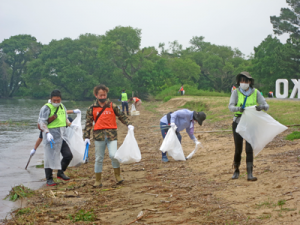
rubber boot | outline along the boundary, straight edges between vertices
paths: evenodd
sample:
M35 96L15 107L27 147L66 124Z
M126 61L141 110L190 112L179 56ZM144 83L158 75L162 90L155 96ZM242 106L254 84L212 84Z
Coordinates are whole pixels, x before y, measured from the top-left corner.
M127 110L127 115L130 116L129 112Z
M120 174L120 168L114 168L114 174L118 185L119 184L120 184L124 181Z
M45 168L45 171L46 181L47 179L46 184L48 186L54 186L58 184L53 181L52 169L50 168Z
M162 153L162 161L164 162L168 162L169 161L166 154L168 153Z
M93 186L93 187L97 187L101 188L102 186L102 173L101 172L99 173L95 173L96 180Z
M70 180L70 178L64 174L63 170L58 170L57 174L57 178L59 179L66 180L64 181Z
M233 174L232 179L238 179L240 173L239 169L240 163L235 163L234 161L233 166L235 170Z
M255 177L253 177L253 173L252 175L253 169L253 162L247 162L247 180L250 181L255 181L258 179Z

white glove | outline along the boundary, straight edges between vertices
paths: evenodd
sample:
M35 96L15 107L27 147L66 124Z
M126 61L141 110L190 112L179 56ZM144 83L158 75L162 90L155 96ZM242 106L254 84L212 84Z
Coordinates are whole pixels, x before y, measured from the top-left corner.
M34 149L32 149L30 153L30 156L33 156L35 154L36 150Z
M199 145L200 143L195 137L193 140L196 145Z
M128 129L130 130L134 130L134 126L130 125L128 125Z
M46 134L48 142L52 141L53 139L53 137L51 133L47 133L47 136Z
M176 123L172 123L169 125L173 128L175 128L176 125L174 124Z
M75 124L71 124L70 127L76 131L79 127L79 126Z
M87 139L86 137L85 141L85 145L88 143L90 146L90 139Z
M78 114L82 112L78 109L74 109L73 112L73 113Z

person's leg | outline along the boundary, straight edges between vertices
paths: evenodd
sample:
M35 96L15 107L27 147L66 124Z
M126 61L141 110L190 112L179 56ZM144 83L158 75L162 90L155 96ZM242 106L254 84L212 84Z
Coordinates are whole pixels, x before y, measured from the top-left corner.
M127 115L129 115L128 104L128 102L125 102L125 104Z
M164 139L169 129L170 128L166 128L166 127L168 124L160 122L160 126L161 132L163 139ZM162 161L164 162L168 162L167 153L168 152L163 153L162 151Z
M125 104L124 103L126 102L122 102L122 111L124 114L124 108Z
M139 111L141 103L141 100L139 100L136 104L136 110Z
M232 125L233 134L235 146L235 150L234 159L233 165L235 169L234 173L232 177L232 179L237 179L239 176L239 172L240 174L239 168L241 160L241 156L243 147L243 138L237 133L236 132L236 128L238 124L235 122L233 122Z
M58 170L57 174L57 178L65 180L69 180L71 179L64 174L64 173L66 170L73 157L72 153L68 145L65 141L63 141L61 149L61 153L63 157L61 161L61 170Z
M96 180L93 186L96 187L102 187L102 172L104 156L105 153L106 143L105 141L95 141L95 168L94 168Z
M251 145L247 142L246 143L246 157L247 173L247 180L250 181L256 181L257 179L257 178L253 176L253 149Z
M50 168L45 168L46 184L48 186L53 186L58 185L53 181L53 177L52 173L54 171Z
M180 133L178 132L176 132L177 137L180 143L181 143L182 137Z
M117 184L119 184L123 182L123 178L121 177L120 170L120 165L118 160L114 158L117 151L117 140L111 141L106 140L107 145L109 153L109 156L111 160L112 166L114 170L114 174L117 182Z
M181 95L183 95L183 91L181 91Z

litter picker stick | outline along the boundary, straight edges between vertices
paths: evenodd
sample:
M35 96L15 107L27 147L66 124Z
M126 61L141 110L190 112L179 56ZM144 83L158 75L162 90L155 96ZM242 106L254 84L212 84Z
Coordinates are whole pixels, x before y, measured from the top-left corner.
M29 159L25 168L26 171L27 169L27 168L33 155L32 154L29 158Z

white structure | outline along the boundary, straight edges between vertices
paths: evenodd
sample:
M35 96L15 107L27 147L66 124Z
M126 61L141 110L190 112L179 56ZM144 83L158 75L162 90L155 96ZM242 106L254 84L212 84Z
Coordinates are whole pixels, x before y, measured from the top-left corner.
M288 98L288 80L286 79L278 79L277 81L276 79L276 84L275 89L277 99L278 98ZM299 95L300 89L300 80L295 79L291 79L291 80L294 84L294 87L292 92L290 96L290 98L295 98L295 97L298 92L298 99L300 99L300 93ZM280 89L280 84L283 84L283 94L281 94Z

